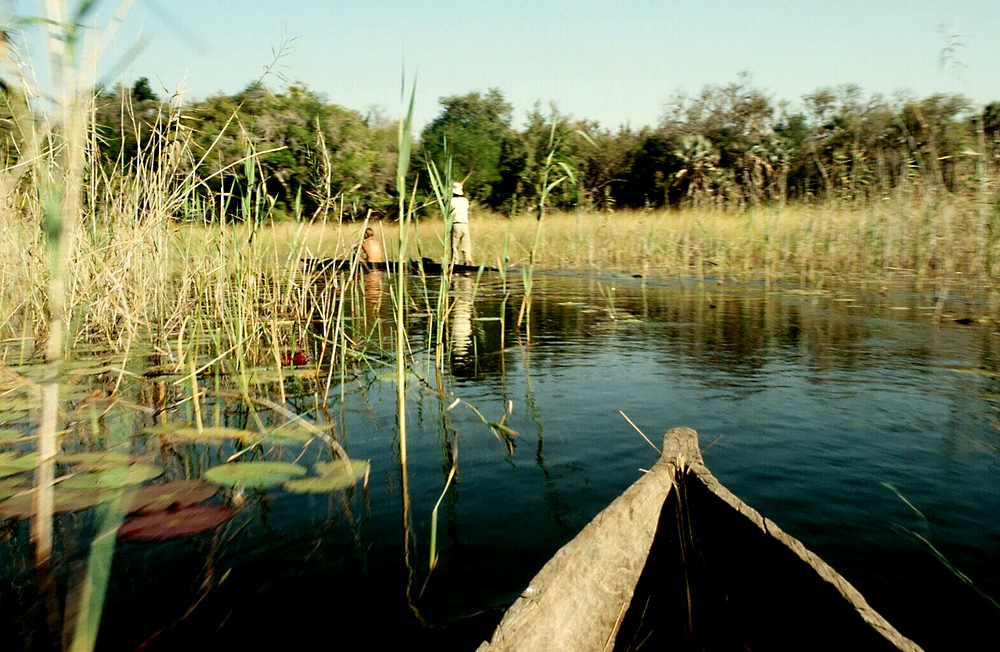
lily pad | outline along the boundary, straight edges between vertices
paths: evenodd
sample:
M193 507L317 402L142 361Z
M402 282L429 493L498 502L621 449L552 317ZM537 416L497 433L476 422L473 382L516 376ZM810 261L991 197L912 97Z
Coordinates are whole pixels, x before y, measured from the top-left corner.
M58 454L55 459L57 463L69 465L80 471L97 471L122 466L127 466L130 462L129 454L119 451L93 451L91 452L69 453Z
M0 423L7 423L15 421L19 421L27 419L30 413L28 410L18 410L6 410L0 411Z
M54 491L53 500L53 513L65 513L79 511L93 507L113 499L115 493L106 491L65 491L58 488ZM0 503L0 518L29 518L34 515L33 491L25 494L12 497Z
M215 495L218 491L219 487L197 480L183 480L145 486L138 490L129 508L128 512L150 512L189 507L207 500Z
M289 423L285 423L263 434L263 437L267 439L274 439L304 443L312 439L315 435L315 431L300 425Z
M4 479L0 479L0 501L3 501L20 492L30 488L30 485L21 478L8 478Z
M38 463L38 454L31 454L20 456L14 452L0 453L0 478L9 476L34 470Z
M200 432L194 424L161 424L144 428L142 432L146 435L158 435L177 438L197 442L215 442L226 439L236 439L246 442L253 440L259 435L255 431L224 427L203 427Z
M0 443L9 442L24 437L25 433L21 429L11 428L0 428Z
M361 460L355 459L345 460L340 459L315 464L316 473L322 475L341 474L345 475L352 474L356 478L360 478L364 476L369 465L369 460Z
M275 368L255 368L250 370L250 375L249 382L254 385L271 384L294 378L302 379L319 377L323 373L318 369L313 367L301 368L286 368L279 370Z
M306 468L295 464L283 462L244 462L227 464L210 469L203 474L206 480L225 486L259 486L264 487L275 486L292 479L304 476L307 472Z
M377 378L380 382L387 383L398 383L398 372L395 370L391 370L378 374ZM405 371L404 380L407 385L419 385L422 379L411 371Z
M317 472L322 475L318 477L307 477L283 483L284 488L294 493L325 493L348 488L354 485L357 479L364 477L368 467L368 460L335 460L315 465Z
M40 401L27 396L8 396L0 399L0 412L12 411L29 411L33 409L37 409L40 405Z
M236 513L231 508L217 505L193 506L172 510L155 512L132 518L123 523L118 532L119 538L135 540L150 541L165 540L194 535L217 527L231 518Z
M168 378L180 376L182 372L180 368L177 364L166 364L164 365L157 365L147 368L142 375L148 378L157 378L161 380L164 380Z
M283 488L293 493L327 493L339 490L343 490L353 486L355 481L354 477L344 474L319 477L309 477L288 481L283 484Z
M157 466L145 464L137 464L129 466L108 468L100 471L72 476L60 484L65 490L101 490L118 489L127 486L140 484L159 476L163 473L163 469Z
M108 364L102 361L73 361L64 363L62 371L68 376L73 377L99 375L106 373L120 373L121 370L119 366L112 364Z

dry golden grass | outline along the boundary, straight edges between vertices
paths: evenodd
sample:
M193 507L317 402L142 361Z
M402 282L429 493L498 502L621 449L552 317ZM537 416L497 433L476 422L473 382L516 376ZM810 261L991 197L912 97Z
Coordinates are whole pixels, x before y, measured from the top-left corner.
M985 217L973 202L953 199L931 203L894 201L870 207L802 206L737 213L700 210L625 211L610 213L550 213L545 216L536 266L540 269L614 270L655 275L694 274L780 278L809 281L831 275L880 275L901 271L934 278L956 274L984 278L996 277L997 238L991 236ZM532 215L509 218L479 211L472 216L473 253L478 264L526 266L537 223ZM308 225L282 224L260 235L284 256L295 243L305 257L345 258L361 239L362 224L346 222ZM443 223L427 217L412 232L420 255L439 259L442 253ZM373 224L393 257L398 233L395 222Z

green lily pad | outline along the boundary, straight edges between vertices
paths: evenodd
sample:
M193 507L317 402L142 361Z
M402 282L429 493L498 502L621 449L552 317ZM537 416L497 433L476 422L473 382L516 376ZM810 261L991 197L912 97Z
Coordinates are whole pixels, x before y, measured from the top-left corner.
M106 491L66 491L58 488L54 491L53 500L53 513L65 513L78 511L99 505L114 498L114 493ZM33 492L12 497L0 503L0 518L29 518L34 515Z
M30 413L28 410L4 410L0 412L0 423L7 423L15 421L19 421L27 419Z
M315 431L307 427L289 422L278 426L262 434L263 438L297 442L304 443L316 436Z
M283 462L245 462L227 464L209 469L204 475L205 479L224 486L259 486L264 487L275 486L291 479L304 476L307 472L306 468L295 464Z
M395 369L378 374L377 378L380 382L389 383L398 383L398 373ZM411 371L406 371L404 380L407 385L419 385L421 382L421 378Z
M327 493L333 491L346 489L354 485L357 479L364 477L368 467L368 460L336 460L315 465L316 471L321 474L320 477L307 477L283 483L284 488L294 493Z
M273 368L254 368L250 370L250 375L249 382L256 385L265 384L271 384L294 378L302 379L319 377L322 373L319 369L312 367L297 367L293 368L285 367L280 370Z
M146 435L158 435L182 439L197 442L215 442L226 439L236 439L247 442L256 438L258 433L248 430L224 427L203 427L200 432L194 424L161 424L145 428L141 431Z
M145 370L142 375L148 378L166 379L167 378L180 376L182 372L180 368L177 364L154 365Z
M68 465L79 471L94 471L129 465L131 459L128 454L120 451L94 451L90 452L68 453L57 454L55 462Z
M231 518L235 512L231 508L217 505L195 506L151 513L129 519L119 529L118 534L119 538L148 541L164 540L194 535L217 527Z
M360 460L354 459L346 460L339 459L315 464L315 470L319 475L342 474L346 475L351 474L356 478L360 478L364 476L369 466L369 460Z
M128 512L151 512L188 507L202 502L212 497L219 491L219 487L197 480L182 480L144 486L138 490L129 508Z
M127 486L140 484L159 476L163 473L163 469L157 466L145 464L134 464L136 465L114 467L91 473L80 474L67 479L60 485L67 490L100 490L119 489Z
M8 396L0 399L0 412L13 411L28 411L40 407L40 401L26 396Z
M22 478L8 478L4 479L0 479L0 501L3 501L20 492L30 488L30 485Z
M64 363L62 371L68 376L85 376L98 375L106 373L121 373L120 366L100 361L73 361Z
M0 443L8 442L19 439L25 436L24 430L13 428L0 428Z
M95 396L95 390L90 386L82 384L80 385L60 385L59 397L60 403L76 403ZM106 395L102 391L101 396Z
M0 477L33 470L38 464L38 455L33 453L25 455L20 455L15 452L5 452L0 454Z
M307 477L295 480L288 481L283 483L283 488L293 493L327 493L352 487L355 482L355 478L345 474L343 475L337 475L318 477Z

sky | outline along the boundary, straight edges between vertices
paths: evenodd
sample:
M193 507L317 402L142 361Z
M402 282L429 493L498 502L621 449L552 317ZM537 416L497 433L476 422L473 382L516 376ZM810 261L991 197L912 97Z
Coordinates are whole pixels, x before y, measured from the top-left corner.
M994 0L842 0L820 3L779 0L573 0L467 0L463 2L416 0L133 0L114 40L105 42L98 75L129 83L145 75L158 93L167 97L182 88L191 100L241 90L271 67L263 83L278 91L290 82L301 82L336 104L365 113L374 108L393 120L400 112L401 80L416 84L415 121L418 129L440 113L439 98L498 87L513 106L516 127L537 101L546 112L553 101L561 113L597 121L604 127L655 125L671 95L679 91L695 94L705 86L734 82L741 71L750 72L757 87L795 106L803 95L824 87L855 83L867 93L960 93L981 104L1000 99L1000 13ZM5 0L7 16L43 15L42 0ZM105 0L88 22L105 27L121 2ZM45 61L38 37L26 39L36 68ZM950 42L954 45L949 65L941 66L941 56Z

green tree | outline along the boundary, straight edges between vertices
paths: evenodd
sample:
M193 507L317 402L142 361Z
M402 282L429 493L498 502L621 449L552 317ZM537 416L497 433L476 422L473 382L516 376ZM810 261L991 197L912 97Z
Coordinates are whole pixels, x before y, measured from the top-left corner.
M233 165L249 153L255 154L255 165L259 168L266 193L280 213L287 213L299 202L308 217L330 208L329 198L343 199L349 217L363 215L370 209L386 215L394 201L395 155L395 135L382 125L372 128L360 113L329 103L325 97L300 84L292 84L283 93L274 93L255 83L234 96L218 95L193 105L187 113L196 117L198 128L195 139L199 156L212 149L205 163L206 176L225 169L225 174L214 177L210 186L217 190L225 189L240 194L246 190L243 166Z
M632 154L626 178L627 182L624 191L624 204L636 208L663 206L671 204L672 180L681 163L675 153L680 144L680 137L662 130L652 131L646 129L637 136L639 144Z
M152 101L159 102L159 97L152 89L147 77L141 77L137 79L132 88L131 94L134 101L139 102Z
M468 196L494 208L500 208L511 192L516 192L516 183L511 186L511 176L519 174L518 163L522 154L517 148L511 124L512 108L499 89L493 88L484 93L472 92L465 95L444 97L440 100L443 110L421 133L421 158L437 162L439 167L446 139L450 150L456 177L460 180L464 179Z

